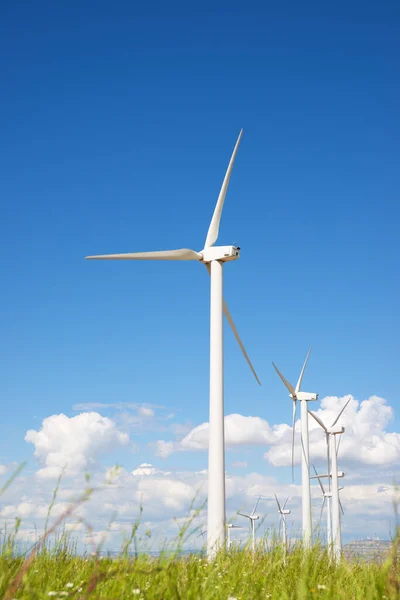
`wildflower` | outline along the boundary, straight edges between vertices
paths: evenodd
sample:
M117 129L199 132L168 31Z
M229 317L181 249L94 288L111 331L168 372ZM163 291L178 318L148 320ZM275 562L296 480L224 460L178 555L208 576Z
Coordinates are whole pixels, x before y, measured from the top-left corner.
M84 588L80 587L78 588L78 592L82 592L82 589Z
M73 588L74 586L75 585L71 582L67 582L69 583L66 583L65 587L69 588Z
M132 588L132 592L135 596L136 595L140 594L140 589L138 588L134 588L133 590Z
M237 600L237 598L232 596L229 596L227 600Z
M68 596L68 592L66 591L61 591L57 594L60 596Z
M49 591L48 594L48 596L57 596L58 594L58 592L56 591Z
M326 585L320 584L318 584L317 587L318 590L326 590Z

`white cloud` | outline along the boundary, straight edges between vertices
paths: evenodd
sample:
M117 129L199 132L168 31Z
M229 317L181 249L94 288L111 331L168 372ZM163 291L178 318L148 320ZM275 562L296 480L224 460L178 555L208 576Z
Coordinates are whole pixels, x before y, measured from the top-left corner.
M259 417L249 416L248 417L238 414L230 414L225 417L225 443L227 447L231 447L241 445L268 445L274 442L276 438L280 437L282 428L288 428L288 426L278 426L278 428L273 430L267 422ZM208 448L209 425L207 422L194 428L179 442L166 442L160 439L157 443L157 455L164 457L169 456L172 452L181 451L189 451L204 450Z
M136 469L132 471L132 475L137 476L144 476L153 475L160 472L159 470L154 467L153 467L151 463L141 463Z
M138 414L142 417L146 418L150 418L154 417L155 413L156 412L152 409L144 406L140 406L138 410Z
M106 451L130 443L128 434L119 431L113 421L95 412L86 412L71 418L63 414L53 415L44 419L40 431L30 430L26 433L25 441L32 443L35 447L34 455L43 467L36 474L43 478L51 478L58 477L62 469L66 468L67 473L72 474L83 470L94 464L98 455Z
M383 398L372 396L360 403L349 395L341 398L333 396L325 397L321 402L321 408L315 410L318 417L328 425L332 424L343 405L350 399L349 404L337 424L345 426L346 431L342 438L340 449L340 460L352 461L367 465L387 465L400 463L400 433L388 433L386 429L389 422L393 417L393 411ZM288 424L282 423L271 426L267 421L259 417L232 414L225 417L225 439L227 448L244 445L270 447L264 457L274 466L289 466L291 462L292 429ZM156 454L164 458L175 452L206 450L208 446L209 423L204 423L192 429L181 441L171 441L159 440L156 444ZM310 416L309 420L310 436L310 450L312 458L324 459L326 455L325 437L319 425ZM295 456L296 465L300 462L299 438L300 432L300 421L296 421Z
M8 469L7 468L5 465L0 465L0 476L6 473Z
M400 433L387 433L386 428L389 422L393 417L393 409L387 405L386 400L374 395L360 403L351 396L351 394L343 397L329 396L322 399L320 408L314 410L310 407L326 426L331 426L345 403L350 400L349 404L338 421L337 425L345 427L345 432L341 437L339 458L341 462L352 462L367 465L392 465L400 462ZM313 460L326 458L326 447L325 436L321 428L311 416L309 420L310 438L310 453ZM275 444L265 455L268 461L275 466L285 466L291 463L291 444L290 435L282 439L280 444ZM300 421L296 421L296 463L300 462L299 442L300 428Z

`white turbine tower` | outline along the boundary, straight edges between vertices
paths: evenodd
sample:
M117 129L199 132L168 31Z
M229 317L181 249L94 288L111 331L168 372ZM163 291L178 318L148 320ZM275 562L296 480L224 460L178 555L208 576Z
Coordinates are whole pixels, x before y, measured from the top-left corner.
M286 499L282 508L277 498L276 494L274 494L278 508L278 511L280 515L280 528L282 528L282 542L285 555L287 550L287 531L286 518L291 512L291 510L285 508L289 498Z
M249 519L251 528L252 545L252 549L254 553L255 551L256 544L255 531L255 521L259 519L259 516L254 514L258 506L261 497L260 495L257 501L251 514L249 515L238 511L238 513L237 514Z
M235 246L214 246L218 237L221 215L233 166L242 134L241 130L232 154L214 211L207 235L204 248L199 252L189 249L185 249L119 254L88 256L87 259L126 260L194 260L203 263L211 276L210 345L210 399L209 422L208 509L207 538L208 554L211 558L217 550L224 547L225 537L225 469L224 440L224 380L223 357L223 313L226 317L247 362L259 384L259 380L237 331L227 306L223 298L223 263L239 259L239 248Z
M336 442L336 436L344 433L345 428L336 426L338 421L350 401L350 398L343 407L330 427L327 427L318 416L311 411L308 411L325 432L327 445L328 461L328 468L332 481L332 539L333 551L335 562L340 559L342 549L341 536L340 500L339 495L338 474L337 457L339 445Z
M301 442L302 450L301 454L302 458L302 517L303 543L305 547L310 547L312 542L312 527L311 504L310 476L309 469L309 446L308 415L307 402L318 400L318 394L314 393L302 392L301 389L302 380L311 350L310 348L304 363L298 380L295 389L285 378L274 363L272 363L277 373L288 390L293 401L292 440L292 477L293 479L294 459L294 442L297 400L300 402L301 410Z

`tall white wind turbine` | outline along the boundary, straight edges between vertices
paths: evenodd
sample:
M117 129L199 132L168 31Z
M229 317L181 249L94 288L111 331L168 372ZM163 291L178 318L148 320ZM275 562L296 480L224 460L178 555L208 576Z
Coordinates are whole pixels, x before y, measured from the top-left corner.
M350 401L350 398L340 411L330 427L327 427L317 415L311 411L308 411L325 432L327 445L328 457L328 464L332 481L332 541L333 553L335 561L339 561L342 552L341 531L340 503L338 479L338 467L337 462L338 446L336 442L336 436L344 433L345 427L338 427L337 423Z
M225 175L208 231L204 248L199 252L189 249L184 249L118 254L90 256L86 259L125 260L187 260L198 261L205 265L211 277L210 344L210 384L208 482L208 503L207 542L208 554L211 559L217 550L224 548L225 538L225 466L224 443L224 380L223 357L223 313L225 315L244 356L258 383L260 382L237 331L223 296L223 263L239 259L240 248L235 246L214 246L218 237L221 215L234 163L242 135L242 130L238 138Z
M237 514L249 519L251 528L252 545L252 549L254 553L255 551L256 546L255 529L255 521L259 519L259 515L255 515L261 496L260 495L257 501L251 514L250 515L243 513L239 511L238 512Z
M285 555L287 550L287 529L286 518L291 512L291 510L285 508L289 498L286 499L282 508L277 498L276 494L274 494L278 508L278 511L280 515L280 526L282 529L282 542Z
M292 476L293 478L294 460L294 442L297 401L300 401L301 411L301 442L302 450L301 454L302 458L302 519L303 543L305 547L310 547L312 543L312 527L311 504L311 498L309 464L309 444L308 415L307 402L318 400L318 393L301 392L301 386L305 370L311 350L311 347L307 355L295 388L285 378L274 363L272 363L277 373L288 390L293 402L292 435Z

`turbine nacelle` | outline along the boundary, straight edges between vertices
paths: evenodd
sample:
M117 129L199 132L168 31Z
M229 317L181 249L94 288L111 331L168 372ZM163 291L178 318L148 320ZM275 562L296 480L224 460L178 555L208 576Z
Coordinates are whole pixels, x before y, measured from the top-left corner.
M327 428L327 433L330 435L335 435L342 434L345 432L345 428L343 427L337 427L337 426L335 427Z
M327 478L332 477L332 474L319 474L321 475L311 476L310 479L314 479ZM341 471L338 471L337 473L337 477L339 478L343 478L345 476L345 472Z
M279 511L281 515L287 515L291 514L291 510L289 509L285 509L280 511Z
M226 262L238 259L240 255L240 248L236 246L211 246L203 249L200 253L202 262L207 263L217 260L217 261Z
M299 391L294 398L292 394L289 396L291 396L293 400L306 401L317 401L318 399L318 395L317 393L313 393L303 392Z

